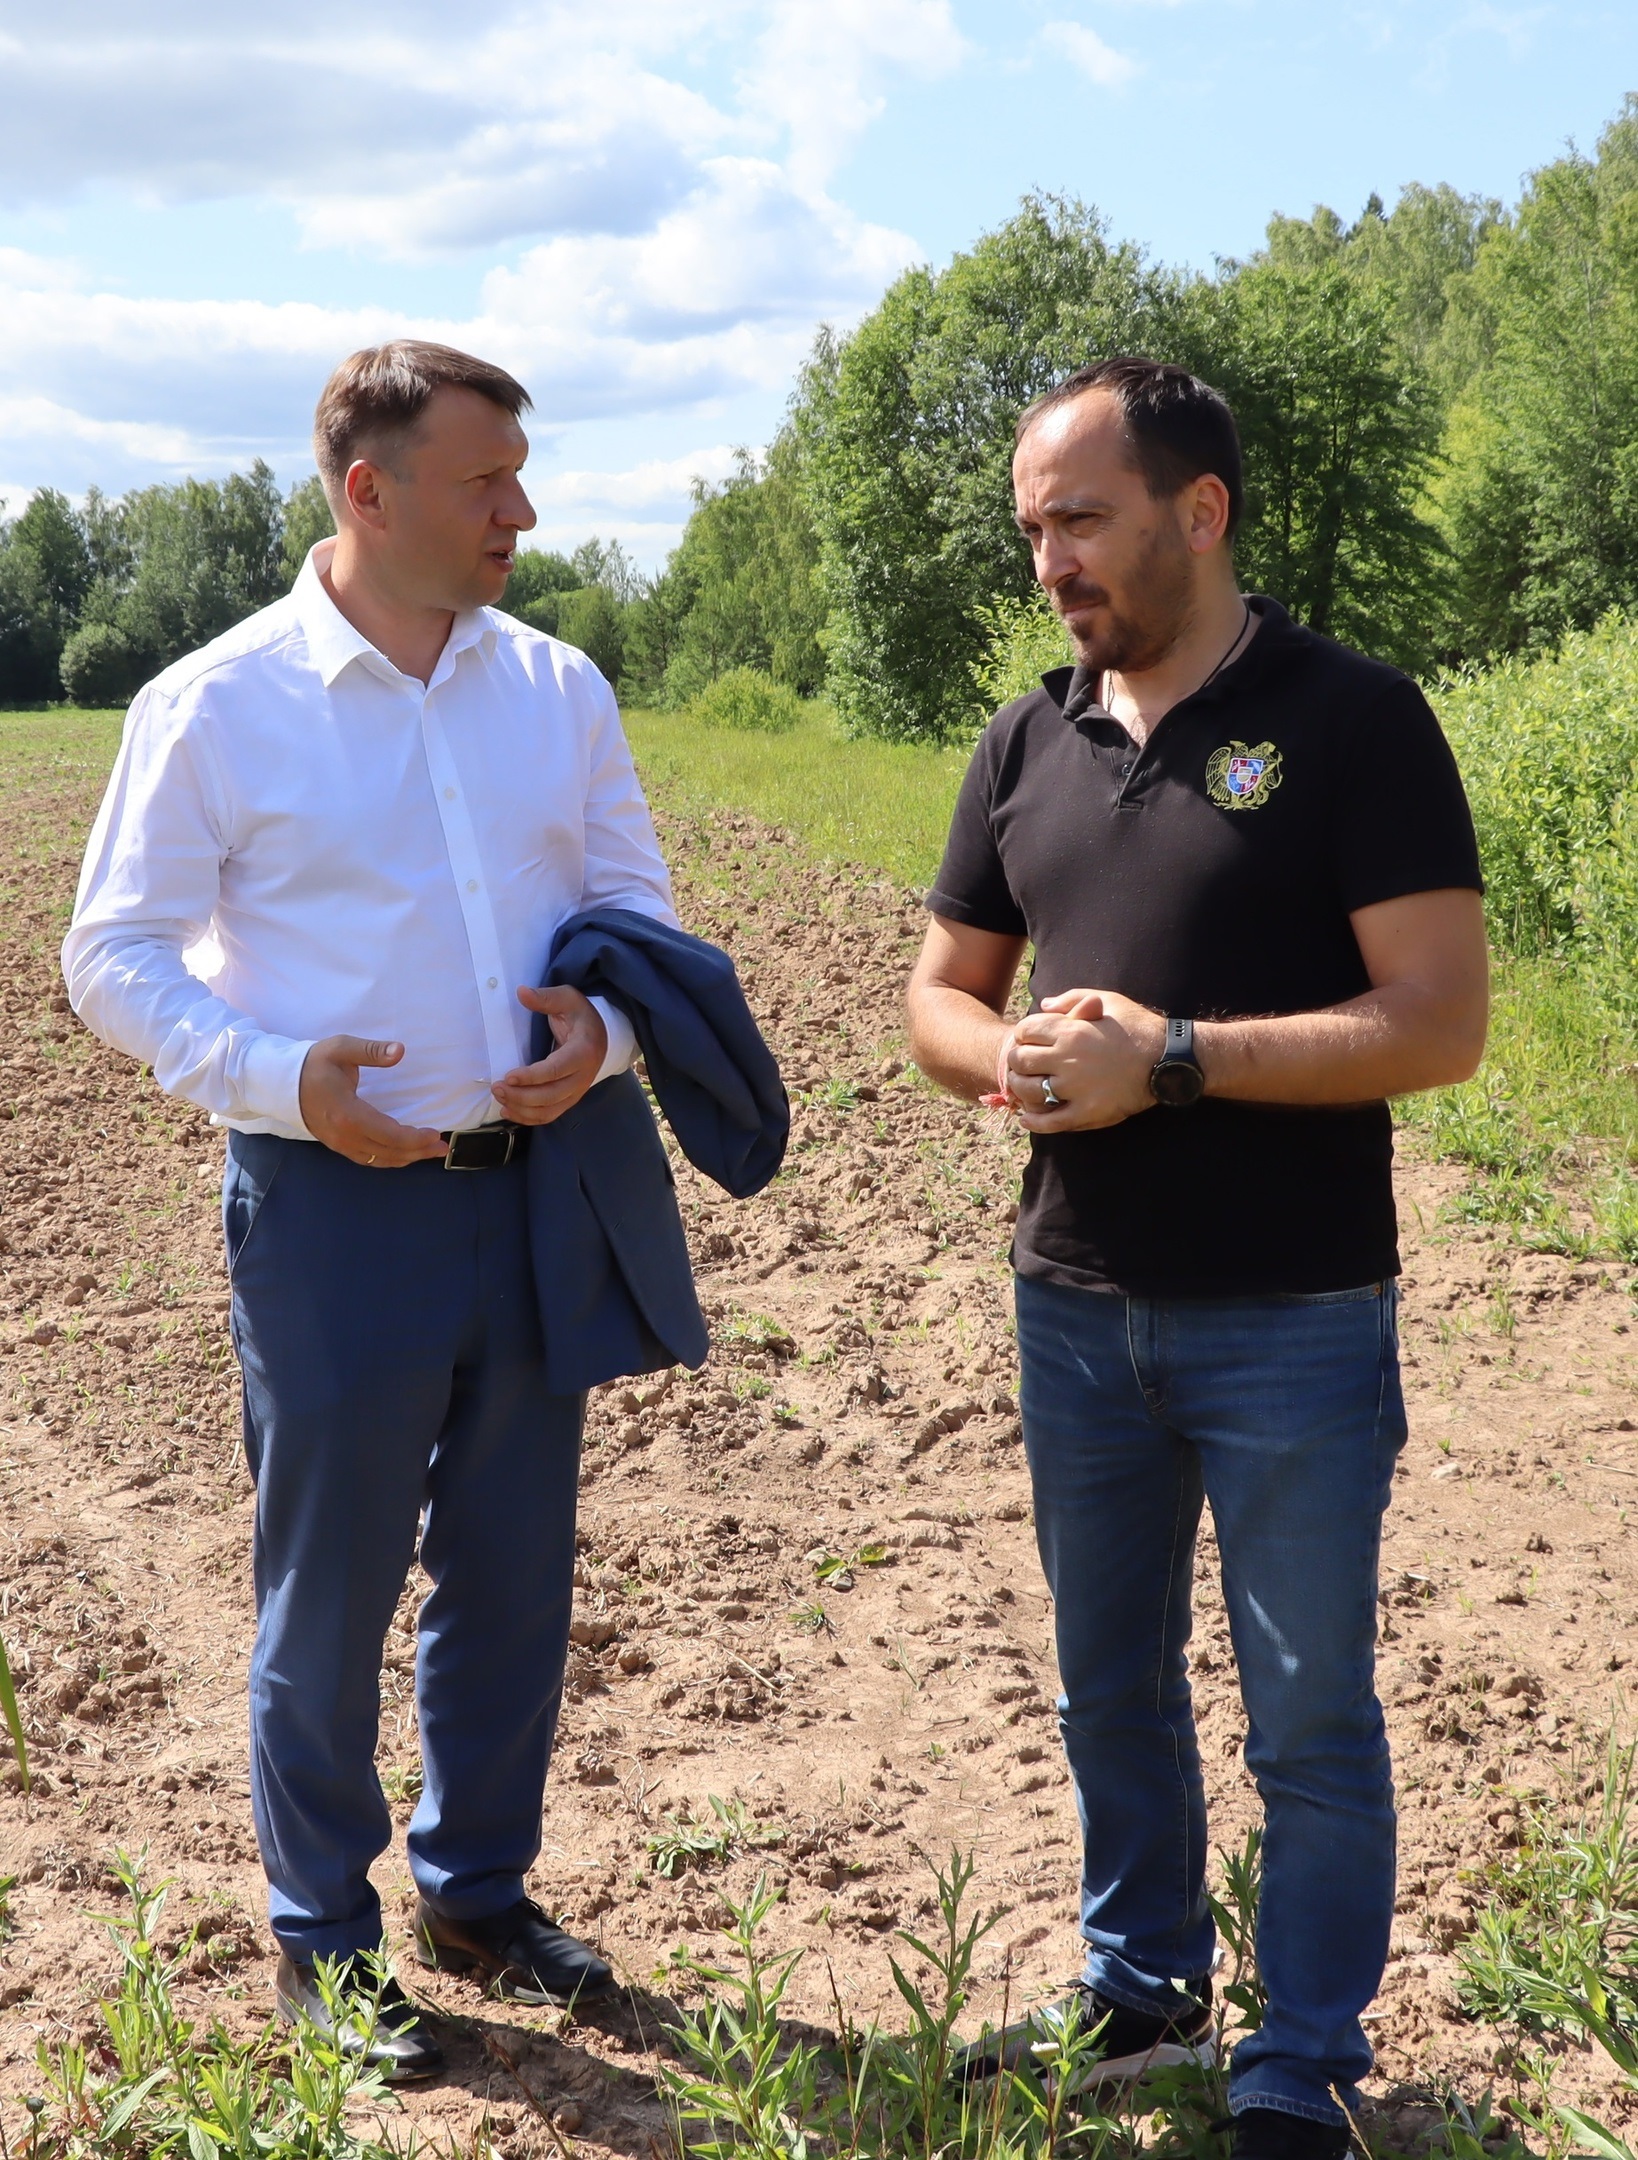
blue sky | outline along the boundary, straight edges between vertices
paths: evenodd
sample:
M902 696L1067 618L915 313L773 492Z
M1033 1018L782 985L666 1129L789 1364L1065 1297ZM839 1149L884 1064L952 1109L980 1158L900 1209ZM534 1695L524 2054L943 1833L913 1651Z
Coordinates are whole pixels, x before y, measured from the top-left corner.
M465 343L513 366L537 397L531 477L547 542L616 533L650 566L676 538L692 473L723 474L735 444L765 441L819 321L854 322L906 263L946 260L1035 188L1080 194L1160 259L1202 266L1255 247L1268 215L1328 202L1345 214L1416 179L1503 197L1572 138L1589 148L1638 76L1638 6L1612 0L1013 0L495 0L483 13L435 0L283 0L276 11L233 0L61 0L49 10L0 0L0 492L16 506L33 486L122 488L269 459L286 481L309 470L306 427L326 367L352 347L404 329Z

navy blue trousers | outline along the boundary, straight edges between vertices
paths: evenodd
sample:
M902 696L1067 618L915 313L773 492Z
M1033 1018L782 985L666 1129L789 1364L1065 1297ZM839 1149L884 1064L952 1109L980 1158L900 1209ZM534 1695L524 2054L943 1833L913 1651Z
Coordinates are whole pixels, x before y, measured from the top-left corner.
M416 1687L424 1781L407 1844L419 1892L451 1917L480 1918L516 1901L539 1847L545 1778L559 1709L570 1619L578 1459L584 1397L548 1394L529 1248L525 1164L462 1174L431 1163L369 1171L314 1143L232 1134L223 1194L235 1341L243 1368L245 1445L256 1492L254 1568L258 1626L250 1677L252 1803L276 1936L298 1957L338 1955L380 1944L383 1923L368 1869L391 1840L391 1821L375 1766L383 1641L417 1547L432 1588L421 1608Z

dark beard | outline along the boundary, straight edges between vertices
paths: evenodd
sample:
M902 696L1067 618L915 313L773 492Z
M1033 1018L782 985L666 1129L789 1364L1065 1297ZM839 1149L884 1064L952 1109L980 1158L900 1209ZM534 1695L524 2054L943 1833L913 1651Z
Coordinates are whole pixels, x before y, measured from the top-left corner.
M1066 606L1093 604L1105 610L1089 635L1065 625L1081 666L1089 671L1140 675L1160 665L1189 629L1194 599L1191 557L1175 533L1162 529L1154 534L1142 557L1133 566L1123 604L1114 602L1108 589L1077 578L1058 586L1050 597L1060 615Z

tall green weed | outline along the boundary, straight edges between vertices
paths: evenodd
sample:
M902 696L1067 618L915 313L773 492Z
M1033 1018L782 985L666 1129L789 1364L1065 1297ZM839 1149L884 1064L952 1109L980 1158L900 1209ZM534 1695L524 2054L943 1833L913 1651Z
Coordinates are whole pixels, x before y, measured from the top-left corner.
M974 1993L976 1955L997 1922L966 1910L975 1871L970 1857L955 1851L936 1877L936 1915L922 1934L901 1930L889 1970L909 2017L902 2031L852 2022L833 1991L839 2029L833 2045L791 2029L779 2013L803 1951L765 1948L760 1934L780 1895L763 1880L742 1905L729 1902L731 1963L705 1963L679 1952L665 1972L704 1991L704 2006L684 2011L671 2034L682 2066L662 2068L661 2081L677 2119L677 2149L700 2160L1133 2160L1143 2150L1194 2160L1221 2153L1216 2133L1226 2102L1223 2070L1196 2062L1152 2071L1129 2087L1099 2086L1095 2069L1103 2053L1102 2025L1084 2023L1080 1998L1038 2008L1027 2064L984 2080L960 2075L958 2027ZM1258 1846L1253 1838L1237 1861L1225 1859L1224 1900L1212 1902L1230 1943L1244 2029L1255 2029L1263 1999L1254 1954Z
M29 1792L31 1785L25 1731L3 1638L0 1638L0 1717L10 1738L17 1765L22 1791Z
M155 1937L168 1886L145 1887L136 1863L121 1853L114 1864L132 1912L107 1922L121 1960L118 1988L100 2007L101 2034L87 2045L77 2040L39 2051L46 2094L26 2102L32 2123L17 2160L275 2160L413 2160L418 2140L390 2146L373 2135L370 2110L389 2101L383 2077L306 2020L288 2033L271 2026L253 2040L241 2042L215 2021L203 2029L178 2011L174 1990L198 1942L192 1933L168 1953ZM332 2014L339 2018L340 1999L321 1976Z
M1574 1816L1548 1802L1526 1808L1524 1838L1516 1854L1490 1869L1491 1900L1458 1955L1460 2000L1475 2018L1602 2049L1630 2092L1638 2092L1638 1824L1634 1820L1636 1746L1612 1733L1600 1789ZM1522 2118L1544 2138L1549 2153L1591 2153L1603 2160L1638 2160L1620 2133L1584 2111L1555 2103L1550 2093L1552 2055L1543 2052L1523 2059L1541 2094L1539 2110ZM1478 2160L1451 2138L1452 2160Z

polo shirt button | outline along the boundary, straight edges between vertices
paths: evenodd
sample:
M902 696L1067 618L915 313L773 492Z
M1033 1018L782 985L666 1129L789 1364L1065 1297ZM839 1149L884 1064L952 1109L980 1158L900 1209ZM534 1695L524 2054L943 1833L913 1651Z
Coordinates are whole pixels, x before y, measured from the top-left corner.
M446 800L455 800L457 791L453 786L446 786L443 791Z
M498 978L492 976L487 979L487 987L494 991L498 986Z
M477 879L469 879L467 882L467 890L474 893L478 891L479 885Z

